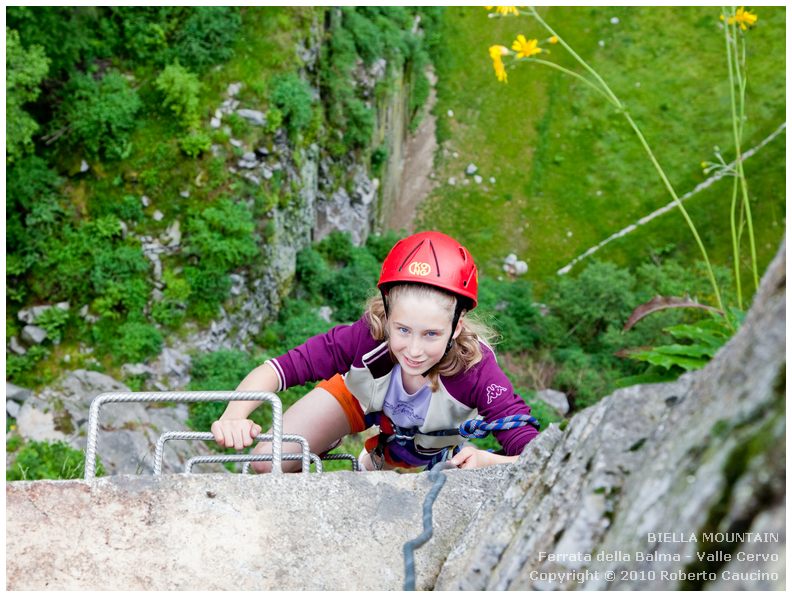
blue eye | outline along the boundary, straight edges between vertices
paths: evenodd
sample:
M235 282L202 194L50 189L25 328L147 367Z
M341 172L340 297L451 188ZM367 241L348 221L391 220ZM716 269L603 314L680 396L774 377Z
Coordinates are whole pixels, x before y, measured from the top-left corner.
M408 329L403 327L399 327L398 330L400 333L405 334L409 332L409 330Z
M438 336L437 332L433 331L428 331L427 334L428 336L433 337Z

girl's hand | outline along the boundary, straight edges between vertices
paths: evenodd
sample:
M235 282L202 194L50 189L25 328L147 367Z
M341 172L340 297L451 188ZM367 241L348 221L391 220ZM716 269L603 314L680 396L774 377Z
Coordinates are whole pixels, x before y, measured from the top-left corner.
M467 446L451 459L451 462L461 469L466 469L479 468L498 464L511 463L517 460L519 456L504 456Z
M222 447L235 448L233 449L240 450L251 445L256 436L260 434L262 430L260 426L249 419L223 419L221 418L213 423L211 427L211 431L217 444Z

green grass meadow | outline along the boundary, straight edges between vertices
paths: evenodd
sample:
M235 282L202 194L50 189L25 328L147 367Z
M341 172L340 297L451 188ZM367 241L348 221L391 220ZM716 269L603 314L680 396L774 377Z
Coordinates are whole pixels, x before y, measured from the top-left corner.
M478 258L483 273L496 276L507 253L514 252L529 264L529 278L541 289L555 272L592 246L672 200L627 121L593 91L570 76L538 63L507 64L508 83L497 82L487 50L493 43L510 47L518 32L543 41L550 35L530 16L490 18L484 8L466 7L445 10L442 39L435 56L438 78L438 131L445 148L436 159L439 183L419 214L419 228L440 228L460 238ZM680 197L705 179L700 162L713 159L713 146L719 146L728 162L734 157L724 36L716 7L549 7L541 9L542 18L602 76L639 125ZM743 152L759 143L785 121L785 8L755 8L760 20L748 34L746 116ZM783 134L745 163L761 270L775 253L785 226L785 143ZM637 265L658 253L673 254L688 262L700 259L700 253L678 209L608 245L595 256L624 265ZM729 215L732 180L724 178L685 202L715 264L731 267ZM551 51L537 57L583 72L561 45L542 45ZM484 181L479 185L463 172L472 161ZM589 262L584 259L572 269L572 276ZM458 180L454 187L447 182L453 175Z

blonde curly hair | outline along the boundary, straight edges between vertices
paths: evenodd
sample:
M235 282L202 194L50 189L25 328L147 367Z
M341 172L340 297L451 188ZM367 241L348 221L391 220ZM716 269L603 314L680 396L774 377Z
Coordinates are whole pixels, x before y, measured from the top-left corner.
M442 360L431 369L427 376L432 391L439 389L439 376L449 377L468 370L482 360L480 341L490 346L496 341L497 335L490 327L463 310L460 320L462 332L451 342L451 348ZM453 317L456 301L455 296L428 285L411 283L393 285L387 295L391 306L406 295L419 298L432 298L448 309L450 324ZM368 300L366 306L367 321L373 338L380 341L388 339L388 330L386 314L381 295L377 294Z

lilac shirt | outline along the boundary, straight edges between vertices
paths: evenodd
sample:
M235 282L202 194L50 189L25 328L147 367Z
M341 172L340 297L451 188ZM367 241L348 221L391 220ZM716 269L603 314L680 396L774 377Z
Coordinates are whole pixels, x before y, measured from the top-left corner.
M419 427L424 422L432 394L431 388L427 385L422 386L415 394L408 394L403 385L401 365L395 364L383 406L383 411L393 423L401 427Z

